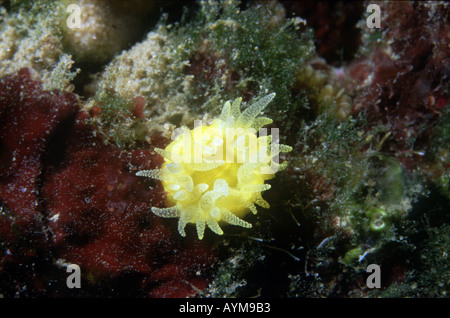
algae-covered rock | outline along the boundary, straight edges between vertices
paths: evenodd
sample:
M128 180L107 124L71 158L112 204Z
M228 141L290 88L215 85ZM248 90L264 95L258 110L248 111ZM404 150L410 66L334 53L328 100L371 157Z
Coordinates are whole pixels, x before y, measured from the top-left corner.
M14 0L0 2L0 82L5 87L1 93L0 178L0 296L97 296L306 297L448 297L449 275L448 267L450 190L449 27L450 6L444 1L354 1L279 1L197 0L186 1ZM278 128L279 142L293 151L282 154L287 167L264 185L268 209L254 215L243 216L250 226L227 228L219 238L206 231L200 243L192 228L179 237L176 220L164 219L153 211L173 211L160 180L141 180L135 173L142 170L155 177L164 161L163 153L177 127L192 129L197 119L207 127L227 103L241 97L243 114L257 100L270 94L274 99L262 112L269 129ZM82 281L89 288L67 292L62 278L68 261L79 262L86 274ZM373 288L367 284L369 264L381 269L381 288ZM381 27L368 25L369 7L380 7ZM185 184L175 168L173 192ZM74 111L65 119L52 116L69 107ZM218 175L202 174L202 187ZM194 204L185 213L196 213Z
M276 121L286 121L300 106L300 101L291 96L297 70L315 53L311 35L299 19L285 19L283 7L273 2L269 5L256 5L246 10L241 10L236 1L216 2L205 2L200 2L196 12L190 12L191 19L186 18L179 23L169 24L162 20L156 29L148 33L146 39L116 57L107 67L98 85L97 100L106 94L116 95L129 100L141 95L146 101L144 112L150 130L158 130L170 135L167 131L167 125L192 125L195 119L209 119L211 114L217 114L221 105L228 100L243 96L245 101L273 91L277 94L272 108L268 110ZM110 127L114 131L120 127Z
M45 88L50 90L55 89L61 90L67 88L78 72L72 69L73 61L71 55L66 53L62 41L62 33L60 25L63 20L65 6L61 2L51 1L11 1L9 13L2 5L0 10L0 77L14 73L23 68L28 67L37 72L37 76L43 80Z

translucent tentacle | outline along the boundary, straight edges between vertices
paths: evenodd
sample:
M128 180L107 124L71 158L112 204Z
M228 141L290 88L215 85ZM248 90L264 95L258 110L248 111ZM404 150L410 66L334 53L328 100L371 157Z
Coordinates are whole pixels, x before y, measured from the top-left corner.
M201 219L198 219L196 222L196 226L197 234L199 239L202 240L204 236L205 226L205 220Z
M211 217L208 217L206 220L206 222L209 228L215 233L219 235L222 235L223 233L223 231L216 220Z
M162 180L162 170L158 169L154 169L150 170L146 170L138 171L136 174L136 176L142 176L158 180Z
M246 228L251 228L252 226L251 224L241 219L234 214L228 210L224 209L222 209L222 216L225 222L226 222L233 225L240 226Z
M185 228L188 222L182 218L180 217L179 221L178 222L178 232L179 232L181 236L186 237L186 235Z
M219 118L224 121L226 121L231 115L231 105L230 101L227 101L224 105L224 106L222 110L221 114Z
M257 214L257 209L255 205L253 204L252 203L249 207L251 211L253 214Z
M256 130L258 130L263 127L272 123L273 123L273 120L269 118L265 117L257 117L259 118L255 118L253 122L251 127L255 129Z
M268 104L272 101L275 96L275 93L272 93L263 97L255 103L250 106L242 112L242 113L238 118L237 122L237 126L241 127L246 128L250 127L252 125L253 121Z
M256 198L255 203L264 208L268 209L270 208L270 204L266 201L260 196Z
M152 207L151 210L154 214L161 217L168 218L180 217L180 212L178 208L177 207L173 207L163 208Z
M236 99L235 99L232 104L231 107L231 116L233 116L235 120L241 115L240 109L241 101L242 103L242 98L240 97Z
M243 191L255 193L265 191L271 188L271 185L269 184L249 184L251 185L247 185L243 186L241 190Z

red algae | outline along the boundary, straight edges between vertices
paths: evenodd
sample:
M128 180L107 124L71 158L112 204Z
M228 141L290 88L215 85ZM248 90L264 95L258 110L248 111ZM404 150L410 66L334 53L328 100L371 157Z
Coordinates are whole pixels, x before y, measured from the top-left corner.
M449 60L448 35L450 30L447 22L448 9L443 9L434 15L428 4L415 5L405 2L381 3L381 8L385 13L383 20L384 26L396 26L382 29L382 44L348 65L347 72L357 90L354 102L354 114L365 112L369 121L367 130L379 125L385 125L392 134L384 144L382 151L394 155L409 169L417 168L423 158L432 137L434 127L442 114L442 110L448 102L448 80Z
M154 297L184 297L194 295L207 286L209 269L215 260L214 251L205 243L200 243L195 240L180 240L170 223L153 215L150 210L152 205L161 204L164 192L158 183L141 179L135 176L137 169L152 169L161 164L161 159L150 148L126 151L117 149L114 145L106 145L93 126L86 123L90 115L80 111L79 101L76 95L69 93L60 94L43 91L39 82L33 79L31 71L26 68L15 75L0 79L0 134L2 163L0 173L0 198L3 212L0 218L0 237L6 244L8 251L0 260L0 277L8 275L7 268L27 262L27 255L33 255L38 245L53 263L76 264L81 268L83 284L90 286L91 294L85 296L101 296L100 291L104 289L101 284L106 278L117 295L136 295ZM26 277L35 277L31 282L26 278L10 286L11 290L27 285L30 294L45 290L53 275L47 269L45 279L39 280L41 274L31 267ZM137 277L134 291L120 290L120 281L131 273ZM161 137L155 137L155 143L161 143ZM48 286L47 294L56 293ZM54 265L54 271L62 271ZM52 279L61 278L59 273ZM111 290L106 295L115 295ZM21 253L26 249L31 253ZM146 101L139 100L140 105ZM28 243L18 243L24 240Z
M43 91L40 82L33 79L32 70L24 69L14 76L8 76L0 80L0 146L1 152L0 181L0 199L7 216L3 216L0 220L3 230L8 231L5 222L14 228L14 232L23 235L35 235L37 229L43 226L38 194L39 192L38 184L40 180L46 150L50 137L61 124L75 115L78 110L78 100L76 96L68 93L59 95ZM43 239L43 235L38 235L39 239ZM6 233L2 230L2 235Z
M206 248L197 248L193 241L183 243L176 239L176 234L149 210L151 206L161 204L163 191L158 183L149 184L142 181L129 169L133 166L152 170L161 164L160 157L150 150L136 150L128 153L121 151L110 145L104 145L91 126L78 119L75 124L73 135L69 136L65 157L59 164L50 168L42 193L52 220L50 226L55 236L55 244L60 248L61 256L66 262L75 263L86 269L95 277L118 277L123 271L143 273L145 280L156 287L150 290L150 295L157 297L186 296L195 294L194 290L187 282L191 283L198 289L204 288L206 282L196 277L196 273L206 268L213 260L213 254ZM179 286L184 286L181 292Z

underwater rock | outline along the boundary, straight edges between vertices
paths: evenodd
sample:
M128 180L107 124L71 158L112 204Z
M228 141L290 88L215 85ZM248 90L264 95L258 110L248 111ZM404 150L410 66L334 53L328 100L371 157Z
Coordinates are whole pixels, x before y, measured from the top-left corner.
M0 173L0 251L0 274L6 282L8 274L2 272L7 268L11 268L11 262L19 267L10 270L20 273L20 264L25 263L37 255L40 249L47 249L52 246L49 238L51 234L46 225L46 214L43 210L40 194L40 188L42 181L42 171L47 159L47 151L51 141L61 128L73 120L79 108L79 101L76 95L69 93L56 94L42 90L42 83L33 78L34 72L29 69L22 69L15 75L10 75L0 79L0 156L1 160Z
M79 31L63 29L68 1L33 1L0 1L0 214L0 297L134 296L139 297L353 297L403 296L448 297L449 204L450 112L448 105L449 47L449 7L447 2L374 2L381 7L381 28L369 29L366 8L375 1L358 2L292 1L170 1L171 8L144 0L108 1L108 8L95 0L75 0L94 23ZM288 168L264 186L272 189L263 194L271 208L246 216L252 228L230 227L219 238L206 231L201 242L189 228L184 238L177 233L177 220L164 219L152 212L169 208L163 186L156 180L136 177L137 171L156 171L164 166L156 148L165 149L176 126L192 127L197 118L209 124L225 101L241 96L244 112L257 98L276 92L276 96L263 115L274 119L270 127L280 128L280 141L293 149L287 155ZM67 289L66 271L71 263L80 265L83 289ZM381 266L381 288L373 290L366 283L368 264ZM137 24L122 29L131 16Z
M357 90L354 105L353 113L366 112L368 120L367 130L383 124L389 131L390 135L384 143L382 150L395 156L404 163L407 168L414 169L421 165L433 135L433 129L443 114L443 109L448 103L448 79L450 67L450 50L448 46L450 39L450 28L447 22L450 15L450 8L445 4L437 2L415 4L404 2L379 3L383 14L383 24L381 29L369 30L365 26L366 33L363 37L364 44L361 48L361 57L353 61L347 68L347 72Z
M11 1L8 6L0 6L0 77L15 73L24 68L32 68L43 83L44 89L49 90L57 89L62 90L70 88L71 81L75 78L79 70L71 70L73 63L72 56L64 49L62 41L60 23L61 25L65 8L62 2L54 1Z
M0 185L2 254L0 275L5 278L13 274L7 270L27 263L27 257L34 256L38 248L45 255L56 273L61 271L55 264L78 264L81 268L83 281L96 291L96 283L108 280L113 284L129 274L136 276L136 287L131 291L116 289L115 294L128 293L156 297L185 297L195 294L207 285L210 265L215 261L213 250L206 244L190 240L181 241L173 229L150 212L150 206L163 199L163 191L155 184L143 183L131 170L141 168L152 168L161 163L152 150L119 151L114 145L106 145L93 126L86 123L87 113L79 112L79 101L77 95L70 93L59 94L43 91L40 82L33 79L31 70L25 69L16 74L0 79L0 118L1 156L2 160ZM14 281L13 291L18 286L28 286L32 295L35 282ZM39 273L30 265L28 276L47 277L52 273ZM45 282L40 282L41 289L45 289Z
M46 157L47 148L52 137L66 122L71 120L78 111L78 99L76 95L68 93L64 93L60 95L49 92L43 91L41 84L38 80L33 79L33 72L29 69L23 69L16 74L5 77L0 80L0 107L1 125L0 129L1 147L1 199L4 209L9 210L14 220L14 224L20 227L25 231L32 231L30 224L37 222L41 214L39 198L39 185L41 181L41 173Z
M149 295L157 297L183 297L196 294L190 283L200 290L206 286L206 280L202 273L214 259L212 253L205 244L197 244L194 240L183 241L176 239L176 233L150 211L150 207L160 203L164 192L157 183L151 184L150 188L130 171L130 167L138 167L153 168L161 162L152 150L121 151L111 145L104 145L91 126L84 123L85 114L81 113L67 141L67 147L62 160L48 166L46 182L42 190L42 199L46 202L55 244L60 252L59 256L67 262L78 264L97 279L108 277L117 277L126 272L137 273L141 276L144 290L151 284Z
M77 0L79 1L63 1L64 6L69 10L69 5L75 6L70 12L75 16L79 13L79 26L69 27L63 22L61 26L63 31L63 41L65 48L74 55L74 59L80 63L103 63L109 61L114 55L119 53L122 49L126 48L128 44L134 42L139 34L139 28L145 15L153 9L156 3L147 1L137 0L123 2L119 1ZM68 15L67 19L73 18Z

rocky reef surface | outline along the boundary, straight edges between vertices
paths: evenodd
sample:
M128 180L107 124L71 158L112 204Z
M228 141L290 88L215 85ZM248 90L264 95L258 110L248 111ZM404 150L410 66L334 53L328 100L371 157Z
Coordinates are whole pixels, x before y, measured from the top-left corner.
M450 113L449 109L450 43L450 7L447 2L311 1L103 1L99 0L55 1L2 0L0 10L0 297L425 297L448 297L450 282ZM219 115L225 102L241 97L244 108L273 91L277 96L263 114L274 121L270 127L279 128L280 142L293 148L281 157L289 164L270 181L271 188L263 194L271 208L245 217L253 228L225 227L221 237L208 230L200 241L193 226L186 226L186 238L178 235L177 220L160 218L150 208L165 205L166 194L160 181L136 176L136 171L160 168L164 160L157 151L167 146L175 127L186 126L192 128L196 119L208 122ZM74 263L80 267L82 288L68 288L66 270ZM382 271L379 289L368 285L368 265L377 264ZM377 4L381 27L368 27L375 17L368 4Z

